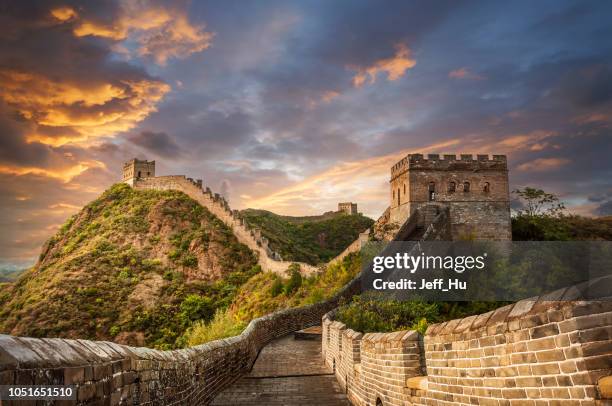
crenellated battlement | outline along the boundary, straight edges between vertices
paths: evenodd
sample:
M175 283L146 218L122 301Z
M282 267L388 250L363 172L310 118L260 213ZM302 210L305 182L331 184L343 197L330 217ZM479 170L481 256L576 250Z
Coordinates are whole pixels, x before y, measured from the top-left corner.
M453 238L468 238L502 240L511 239L510 222L508 173L507 159L505 155L473 154L422 154L416 153L407 155L391 167L390 191L390 222L401 226L420 207L426 204L435 203L449 208Z
M428 170L470 171L487 170L498 170L507 171L507 160L506 155L470 154L417 154L409 154L391 167L391 179L399 175L409 169Z
M238 210L232 210L226 199L218 193L214 193L210 187L204 186L202 179L195 179L181 175L171 175L132 179L131 186L137 189L170 190L180 190L198 202L230 227L240 242L246 245L252 250L258 254L258 262L264 270L274 272L284 276L286 270L293 262L283 261L281 255L270 248L269 240L263 236L259 229L251 227L246 223ZM310 275L319 272L319 267L304 263L299 263L301 272L306 275Z

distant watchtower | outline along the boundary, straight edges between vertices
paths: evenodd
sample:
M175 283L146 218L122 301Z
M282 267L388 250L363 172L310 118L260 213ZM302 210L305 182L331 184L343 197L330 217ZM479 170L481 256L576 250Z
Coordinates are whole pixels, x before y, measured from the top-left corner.
M343 212L349 215L356 215L357 213L357 205L356 203L348 202L340 202L342 203L338 203L338 212Z
M410 154L391 167L390 192L390 222L401 225L419 208L435 205L448 209L452 239L511 240L511 232L507 159L505 155L477 155L475 159L471 154L451 155L428 154L427 159L421 154Z
M123 164L123 182L129 184L130 186L134 186L134 181L138 179L144 178L155 177L155 161L139 160L135 158Z

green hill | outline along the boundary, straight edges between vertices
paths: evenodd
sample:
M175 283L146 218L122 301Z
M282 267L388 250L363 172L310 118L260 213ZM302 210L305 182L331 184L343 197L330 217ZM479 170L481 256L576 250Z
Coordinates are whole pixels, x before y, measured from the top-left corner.
M282 216L264 210L246 209L240 213L248 224L261 230L263 236L269 240L270 248L280 254L284 260L310 263L314 265L328 261L340 253L358 237L359 233L364 231L373 225L374 221L362 215L347 215L343 213L332 212L319 216L298 217Z
M57 234L48 241L43 248L38 264L23 273L17 282L0 286L0 332L19 336L79 338L116 341L122 343L168 348L181 346L184 331L196 320L210 320L217 309L229 305L241 285L250 277L259 272L254 253L237 240L229 228L207 210L183 193L174 191L137 191L124 184L117 184L66 222Z

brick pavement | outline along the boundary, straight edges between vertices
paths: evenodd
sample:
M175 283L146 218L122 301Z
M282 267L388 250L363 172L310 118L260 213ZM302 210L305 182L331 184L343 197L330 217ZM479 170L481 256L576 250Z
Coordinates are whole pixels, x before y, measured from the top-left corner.
M321 356L321 340L295 340L292 334L271 342L260 353L250 373L219 394L212 404L216 406L244 405L295 406L309 405L326 406L345 406L350 405L346 396L339 386L330 369L325 366Z

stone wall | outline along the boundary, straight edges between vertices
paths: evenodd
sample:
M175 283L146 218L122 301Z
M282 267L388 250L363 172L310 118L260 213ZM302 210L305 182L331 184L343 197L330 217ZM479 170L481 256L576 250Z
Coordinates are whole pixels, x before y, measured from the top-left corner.
M611 378L612 372L612 302L552 301L573 294L568 289L549 296L521 301L487 313L430 326L424 337L414 332L406 331L384 334L373 333L360 335L339 322L333 322L328 315L323 317L323 332L327 336L341 335L341 340L323 340L325 362L335 361L336 365L343 365L342 376L337 379L346 389L353 404L375 406L378 399L384 405L597 405L612 404ZM342 346L330 348L340 341Z
M261 348L274 339L303 328L319 324L322 316L337 306L340 299L350 297L359 291L362 282L356 277L332 298L324 302L308 306L279 311L252 321L240 335L181 350L162 351L146 348L131 347L110 342L46 338L42 339L0 335L0 385L75 385L78 401L66 403L74 405L206 405L222 390L250 370ZM30 404L26 402L13 402L16 406ZM6 401L2 401L1 405L11 405Z
M214 193L208 188L203 188L201 181L196 181L181 175L176 176L162 176L135 180L133 187L137 189L176 190L183 192L198 202L230 227L239 241L258 254L258 262L264 270L277 273L284 276L287 269L293 262L277 260L278 255L269 248L267 239L261 235L259 230L249 228L237 211L232 211L224 198ZM309 275L321 271L318 267L304 263L299 263L302 274Z
M434 191L434 203L448 206L450 213L451 230L453 239L473 238L487 240L511 240L508 174L506 157L502 155L477 155L463 154L459 156L430 154L426 157L421 154L410 154L391 167L390 192L390 222L401 226L415 211L432 202L430 198L430 190ZM463 188L466 183L469 187Z

